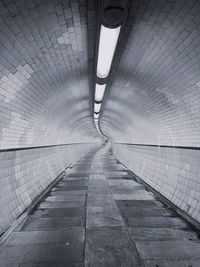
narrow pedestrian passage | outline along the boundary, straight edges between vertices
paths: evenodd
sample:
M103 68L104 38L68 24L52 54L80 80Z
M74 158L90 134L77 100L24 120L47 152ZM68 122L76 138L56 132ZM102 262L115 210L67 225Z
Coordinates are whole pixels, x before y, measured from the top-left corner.
M120 266L127 267L137 266L172 267L195 267L200 266L200 243L196 233L192 231L190 225L165 206L150 192L145 189L144 185L136 182L133 175L128 172L122 164L116 162L114 158L105 146L98 151L94 151L79 160L70 168L66 172L58 182L32 211L27 220L17 227L0 247L0 266L44 267L61 267L65 266L74 267L116 267Z

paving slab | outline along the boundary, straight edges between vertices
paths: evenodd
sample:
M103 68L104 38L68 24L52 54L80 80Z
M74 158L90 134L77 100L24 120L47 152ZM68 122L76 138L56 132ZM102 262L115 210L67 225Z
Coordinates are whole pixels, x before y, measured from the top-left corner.
M110 176L106 179L111 180L121 180L122 178L122 176ZM124 176L123 179L126 180L132 180L132 177L130 176Z
M89 177L88 176L86 177L83 176L79 177L75 177L69 176L65 178L64 177L63 182L75 181L73 182L77 181L79 182L82 181L87 181Z
M114 226L122 226L124 225L124 221L121 215L120 214L119 209L116 207L108 206L105 206L101 207L88 207L87 212L87 217L86 226L89 227L95 227Z
M78 228L74 229L70 229L66 230L62 229L63 230L47 231L48 230L42 231L29 231L13 232L6 241L4 245L5 246L22 245L26 245L26 244L30 245L45 244L61 244L82 243L84 242L85 234L85 229L83 228Z
M198 238L197 233L195 232L181 229L163 228L144 228L138 227L140 228L135 227L133 228L129 228L129 232L131 237L134 241L156 241L175 240L197 240Z
M83 201L83 203L86 199L86 195L85 194L83 195L76 195L70 194L72 195L58 196L48 196L46 199L46 201L52 202L56 202L71 201Z
M121 207L120 209L123 214L128 217L150 217L157 216L155 217L162 216L172 216L174 213L168 209L160 207L152 207L150 210L148 207L144 207L128 206L130 207L123 206L125 207Z
M62 187L64 188L70 186L78 187L83 186L88 186L88 179L81 179L79 180L74 180L66 181L68 180L63 180L56 185L56 188L60 188L58 187L62 188Z
M103 195L109 195L110 190L108 189L110 188L106 187L102 186L103 187L93 187L92 189L94 194L97 195L102 195L102 190L104 193ZM92 194L88 194L89 198L91 195Z
M128 195L132 195L132 194L136 195L140 194L141 195L145 195L149 192L143 190L145 189L141 186L130 188L125 187L121 186L122 187L116 186L111 186L110 188L113 194L120 195L120 194L124 195L124 194Z
M154 197L152 193L145 192L144 194L136 193L138 194L134 193L128 193L130 194L120 193L121 194L117 193L118 194L114 193L113 192L113 196L115 200L154 200Z
M156 206L160 207L164 207L164 206L161 202L154 200L117 200L116 202L119 207L124 206L129 207L133 206L142 207L148 207L149 209Z
M115 267L116 266L137 267L142 266L139 259L138 253L130 239L128 233L125 228L121 227L113 227L111 228L101 227L96 229L87 229L86 238L85 264L86 267L96 266L100 266L104 267L111 266Z
M83 207L85 206L85 202L83 201L63 201L55 202L45 201L41 203L36 207L39 209L50 208L48 209L53 208L62 208Z
M109 180L108 178L108 182L110 186L115 186L121 188L121 187L125 188L136 187L140 187L144 188L144 186L139 184L136 182L130 179L130 180L121 179L115 180Z
M80 178L89 177L90 173L91 172L84 172L78 173L74 171L70 171L70 173L68 170L66 179L71 178Z
M141 259L174 259L178 260L185 259L192 259L192 260L196 259L200 260L200 241L180 240L171 240L169 241L154 241L136 242L136 246L140 255Z
M71 185L70 187L70 185L62 186L60 185L55 187L51 190L52 192L59 191L69 191L73 192L71 191L83 190L87 191L88 187L88 186Z
M94 200L93 204L92 202L88 202L87 206L89 207L93 207L93 206L97 207L101 207L104 206L102 207L112 206L116 206L115 201L111 198L104 198L100 199Z
M132 175L128 173L128 172L123 170L121 171L117 170L119 171L111 170L110 170L106 172L107 176L108 177L112 176L115 177L119 177L123 178L128 176L132 178Z
M188 228L188 224L184 221L179 218L173 217L156 216L152 217L130 217L126 216L127 222L128 225L132 227L141 227L148 228L146 227L153 228L171 228L169 227L178 228Z
M80 217L85 215L85 208L76 208L72 207L74 208L61 208L41 209L37 209L35 210L30 214L31 218L50 218L69 217Z
M0 253L0 262L3 262L5 265L8 264L30 263L29 264L35 263L60 262L64 262L83 261L84 253L84 243L71 243L70 245L56 244L29 245L5 246L1 248Z
M87 190L77 190L67 191L61 190L63 191L50 191L49 196L71 196L73 197L75 195L81 196L85 196L87 194Z
M85 221L84 217L66 217L60 218L40 218L39 219L31 218L23 225L16 228L16 231L26 231L45 230L53 230L70 228L79 227L83 227L85 223Z
M112 168L108 167L104 167L104 172L106 176L108 176L112 173L113 174L119 175L118 174L120 175L121 174L125 175L124 174L128 175L126 174L128 174L127 170L122 168L123 167L117 167L113 166Z

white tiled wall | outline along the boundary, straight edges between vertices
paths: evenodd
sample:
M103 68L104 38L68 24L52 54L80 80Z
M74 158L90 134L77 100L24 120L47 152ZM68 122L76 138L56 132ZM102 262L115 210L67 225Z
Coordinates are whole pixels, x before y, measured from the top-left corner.
M79 144L39 148L23 150L0 152L0 234L8 228L12 223L26 208L36 197L40 195L43 190L68 166L76 160L88 152L97 147L96 143L87 143L85 144Z
M131 170L143 180L189 215L200 223L200 150L186 149L177 149L173 148L140 146L120 144L114 144L113 150L115 156Z
M91 104L89 80L90 72L88 68L89 63L88 54L88 43L87 34L93 34L95 25L94 14L94 8L90 8L89 12L86 7L87 5L86 1L66 1L40 0L34 1L4 0L0 2L0 149L38 146L60 144L65 144L77 142L88 142L98 140L98 135L91 117ZM90 42L90 51L91 55L90 59L94 58L94 44L91 48L91 43L94 43L94 37ZM86 20L89 15L90 23L89 28Z

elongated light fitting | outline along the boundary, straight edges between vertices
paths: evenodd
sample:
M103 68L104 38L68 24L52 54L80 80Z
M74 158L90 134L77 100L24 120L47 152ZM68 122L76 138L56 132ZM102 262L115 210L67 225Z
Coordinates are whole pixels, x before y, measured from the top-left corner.
M99 117L99 112L98 114L94 113L94 119L98 119Z
M100 34L99 47L98 53L97 72L97 76L100 78L105 78L108 76L110 69L115 50L117 43L120 31L121 26L120 26L116 28L108 28L102 25L101 26Z
M104 95L106 84L100 85L101 84L96 84L95 93L95 101L102 101Z
M99 103L94 103L94 112L97 113L100 111L101 107L101 103L97 104Z

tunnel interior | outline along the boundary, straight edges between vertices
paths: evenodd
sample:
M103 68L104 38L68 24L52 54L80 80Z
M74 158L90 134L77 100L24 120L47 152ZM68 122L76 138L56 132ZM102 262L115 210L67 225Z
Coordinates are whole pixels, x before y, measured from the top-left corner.
M175 211L199 231L200 219L200 39L200 2L196 0L115 0L0 0L0 235L3 239L16 223L45 191L60 177L79 160L91 169L91 176L99 175L94 166L101 168L100 174L108 172L108 163L121 164L135 179L149 190L155 193ZM109 60L109 40L105 48L104 53L100 53L102 25L109 31L108 38L112 30L120 28L109 69L106 75L98 71L100 59ZM188 265L176 265L166 265L162 262L158 265L147 264L144 266L199 266L199 261ZM97 97L95 89L106 90ZM98 104L101 110L95 110ZM101 190L101 181L97 181ZM98 161L102 162L102 168Z

